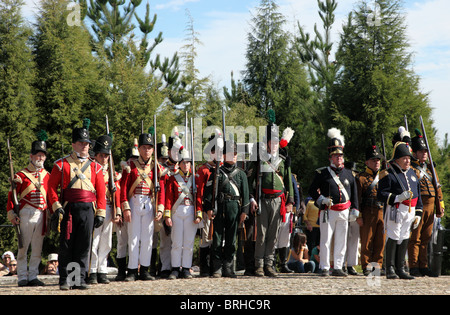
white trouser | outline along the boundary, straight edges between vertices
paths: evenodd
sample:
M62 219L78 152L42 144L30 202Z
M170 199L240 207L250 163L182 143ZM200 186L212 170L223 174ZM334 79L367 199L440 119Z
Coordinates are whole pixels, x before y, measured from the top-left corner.
M160 241L160 245L159 252L161 263L161 270L171 270L172 267L171 262L171 253L172 243L171 234L167 235L164 228L162 228L159 233Z
M415 207L411 207L411 211L409 213L409 206L402 204L400 204L397 210L397 223L393 220L391 220L391 211L396 207L388 206L387 205L385 221L386 231L387 238L398 241L398 245L404 240L410 238L411 226L414 220L415 216Z
M107 273L107 259L112 247L112 231L113 227L112 216L112 209L110 205L106 205L106 213L104 223L99 227L94 229L93 239L92 244L92 248L90 268L90 273Z
M360 228L359 224L355 221L348 223L347 245L346 256L347 267L354 266L358 265L358 255L359 257L358 247L360 239Z
M334 269L342 269L347 245L347 241L348 219L349 211L347 208L346 210L340 211L329 210L329 218L328 223L323 223L323 218L325 211L320 211L320 230L321 234L320 241L320 268L328 270L330 269L330 259L331 241L334 234Z
M39 272L39 265L41 261L42 244L43 244L44 235L42 235L43 221L44 214L40 209L36 209L30 205L26 205L19 211L20 221L20 225L23 241L23 248L18 250L17 261L17 269L18 281L25 280L30 281L36 279ZM27 269L27 253L31 243L31 253L29 266Z
M196 232L198 225L194 223L194 208L191 204L190 206L180 205L172 216L172 230L171 234L172 238L171 263L174 268L178 267L189 268L192 266L193 249Z
M276 248L283 248L290 247L290 235L291 235L290 231L291 217L292 213L291 212L285 214L285 222L281 222L277 241Z
M128 225L128 240L129 254L128 269L137 269L139 265L147 267L150 265L152 250L154 223L154 216L152 203L150 196L138 195L134 195L129 202L131 211L131 221Z
M125 258L127 254L128 242L128 222L123 222L121 227L120 228L117 224L116 226L117 248L117 258Z

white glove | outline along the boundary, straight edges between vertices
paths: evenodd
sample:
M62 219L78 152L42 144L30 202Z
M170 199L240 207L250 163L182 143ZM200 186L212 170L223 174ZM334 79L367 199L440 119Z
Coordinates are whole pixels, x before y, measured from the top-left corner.
M408 200L412 198L412 192L410 191L404 191L404 192L396 196L394 203L401 203L406 200Z
M325 197L323 195L319 195L321 196L317 199L317 203L319 206L319 208L322 208L322 206L327 206L328 210L333 204L333 202L331 198Z
M419 225L421 220L421 216L418 216L416 215L413 222L413 226L412 229L417 229Z
M349 216L349 217L348 221L351 222L355 222L359 215L359 210L355 209L350 209Z

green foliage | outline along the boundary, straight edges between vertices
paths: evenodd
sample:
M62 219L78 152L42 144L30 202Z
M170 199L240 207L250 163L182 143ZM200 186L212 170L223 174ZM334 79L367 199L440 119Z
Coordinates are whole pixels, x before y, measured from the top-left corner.
M33 86L36 75L36 69L29 43L29 37L33 32L24 22L21 15L21 6L24 2L20 0L5 0L0 2L0 116L2 123L0 127L0 137L3 143L0 147L0 204L6 209L7 198L9 187L9 165L6 141L9 137L15 172L28 164L28 154L21 154L30 152L32 141L36 140L34 131L38 121L35 101L36 91ZM0 249L16 252L17 244L13 228L0 228ZM0 224L10 224L6 219L6 210L0 212Z
M410 131L418 127L420 114L430 126L431 109L428 103L427 95L422 93L419 86L419 78L412 70L411 54L406 51L409 47L404 20L399 0L381 0L377 2L381 9L380 25L368 23L368 15L370 11L366 2L361 2L358 8L349 14L347 23L344 27L337 56L338 63L343 67L339 74L331 92L331 113L334 125L341 129L343 134L347 138L346 145L347 159L362 162L364 158L364 151L372 137L380 141L381 134L385 134L387 149L390 150L390 140L400 125L404 125L403 120L404 115L408 114L409 127ZM430 135L430 142L435 146L434 135Z

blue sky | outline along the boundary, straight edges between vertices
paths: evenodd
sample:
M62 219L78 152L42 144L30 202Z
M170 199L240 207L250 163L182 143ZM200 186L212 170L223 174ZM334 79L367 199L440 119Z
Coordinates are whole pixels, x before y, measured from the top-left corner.
M251 11L259 4L259 0L148 0L150 5L150 15L157 14L158 18L154 31L155 35L162 30L164 41L155 50L163 57L170 57L184 45L186 36L185 30L188 19L186 13L187 9L194 20L194 28L203 44L197 48L198 55L195 66L200 70L201 76L209 76L219 88L229 85L231 70L236 80L240 78L240 73L245 67L245 53L247 46L247 34L250 28ZM414 54L414 70L420 76L422 92L429 92L430 103L433 110L434 125L438 132L438 141L442 142L446 133L450 133L450 106L446 106L450 87L450 24L447 16L450 11L450 0L404 0L404 5L411 49ZM316 0L278 0L277 3L287 20L287 29L294 32L297 21L309 32L313 31L314 22L321 26ZM348 14L359 0L338 0L334 27L333 40L338 41L338 35ZM139 15L144 17L147 0L142 0ZM25 0L27 4L25 15L29 13L31 5L40 0Z

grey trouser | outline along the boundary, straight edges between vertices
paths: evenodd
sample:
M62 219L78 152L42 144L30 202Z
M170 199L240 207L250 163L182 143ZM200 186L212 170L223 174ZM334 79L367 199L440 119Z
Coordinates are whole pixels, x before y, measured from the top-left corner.
M261 213L257 218L257 234L255 248L255 268L266 266L273 266L274 256L281 219L280 213L281 197L273 199L261 199Z

